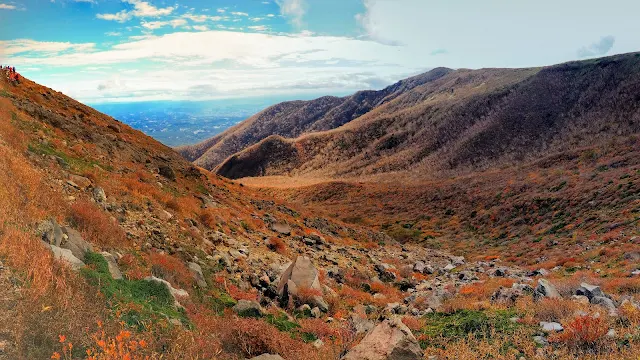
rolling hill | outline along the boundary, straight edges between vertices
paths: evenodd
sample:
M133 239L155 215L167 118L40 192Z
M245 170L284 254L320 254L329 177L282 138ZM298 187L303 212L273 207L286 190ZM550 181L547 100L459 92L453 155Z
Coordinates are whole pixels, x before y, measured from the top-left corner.
M214 145L194 162L232 179L270 175L282 175L342 179L392 178L401 174L407 180L418 181L435 177L456 175L508 165L522 164L553 153L599 144L640 132L640 53L634 53L598 59L567 63L543 68L460 70L437 69L417 78L426 79L401 88L382 101L373 102L369 111L349 121L329 122L324 121L330 113L332 119L343 112L343 102L333 108L327 98L315 100L330 108L316 107L315 116L306 108L296 108L295 117L279 110L292 104L276 105L213 139L230 139L240 151L232 155ZM321 121L318 126L304 125L291 132L271 131L281 119L283 124L301 123L316 124L315 119ZM267 112L271 120L264 129L257 120L265 119ZM258 133L262 136L244 137L237 134ZM267 133L276 135L256 141Z

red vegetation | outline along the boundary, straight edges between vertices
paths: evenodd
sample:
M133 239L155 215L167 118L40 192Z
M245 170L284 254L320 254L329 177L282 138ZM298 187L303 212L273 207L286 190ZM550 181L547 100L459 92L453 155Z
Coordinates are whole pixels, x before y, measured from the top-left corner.
M71 216L84 236L91 242L103 246L121 246L126 245L126 236L124 230L114 221L94 204L88 201L80 200L74 203L71 207Z

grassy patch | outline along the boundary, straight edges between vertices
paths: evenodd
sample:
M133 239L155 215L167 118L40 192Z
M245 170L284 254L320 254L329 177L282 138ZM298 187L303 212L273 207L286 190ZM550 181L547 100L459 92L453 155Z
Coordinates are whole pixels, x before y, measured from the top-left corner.
M265 320L270 324L276 327L279 331L290 332L300 327L300 325L296 323L289 321L287 316L285 314L281 314L277 316L271 314L265 315Z
M105 297L112 308L117 308L121 305L134 304L136 310L129 310L122 313L121 319L130 326L144 329L144 323L151 319L158 319L166 317L178 319L184 323L188 323L185 314L174 307L174 300L167 287L163 284L151 281L141 280L116 280L112 278L108 270L108 264L102 255L90 252L85 255L85 263L89 266L82 269L82 273L92 285L96 285Z
M4 97L7 98L11 97L11 94L5 90L3 89L4 90L0 90L0 97Z
M111 166L105 165L94 161L86 160L79 158L72 157L63 152L58 150L54 148L49 144L37 143L33 143L28 145L28 150L33 153L40 155L51 155L56 156L64 160L71 168L77 172L81 172L92 169L96 165L108 171L112 171L114 169Z
M513 322L509 319L517 315L512 311L482 311L461 310L451 313L434 313L426 315L426 326L416 334L420 337L421 346L425 348L429 346L443 346L449 342L465 338L471 335L477 338L482 338L486 339L491 338L492 334L508 334L512 332L522 325Z

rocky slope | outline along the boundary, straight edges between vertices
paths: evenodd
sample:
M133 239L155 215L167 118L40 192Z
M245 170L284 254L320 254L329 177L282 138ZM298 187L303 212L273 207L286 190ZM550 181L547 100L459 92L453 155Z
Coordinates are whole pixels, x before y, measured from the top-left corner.
M306 133L328 130L336 128L353 120L421 85L431 82L447 74L452 70L444 68L438 68L423 74L403 80L380 91L361 91L351 96L340 98L329 96L310 101L295 101L281 103L266 109L236 126L231 128L219 135L195 145L181 147L177 149L184 157L198 165L208 169L212 169L221 163L228 157L273 135L277 135L286 138L294 138Z
M401 176L407 180L419 181L528 162L558 152L606 143L614 139L640 133L640 54L634 53L611 57L530 69L491 69L446 71L440 76L406 91L342 126L328 131L308 132L299 137L269 137L255 144L239 143L244 149L228 158L215 168L217 173L230 178L281 175L339 179L391 178ZM209 167L230 153L221 151L216 161L205 164ZM238 125L252 132L252 121Z
M335 359L508 358L634 357L639 352L637 280L618 261L601 271L576 271L565 261L564 266L520 268L494 255L471 260L442 251L399 242L371 228L330 219L307 208L278 201L189 164L170 149L123 124L50 89L25 79L13 85L1 78L0 87L0 325L0 359L90 358L95 359ZM594 330L586 335L579 332L585 322Z

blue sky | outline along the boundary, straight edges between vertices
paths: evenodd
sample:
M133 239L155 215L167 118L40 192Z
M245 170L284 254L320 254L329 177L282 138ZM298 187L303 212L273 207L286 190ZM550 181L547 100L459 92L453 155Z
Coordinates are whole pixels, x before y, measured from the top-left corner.
M312 93L340 94L361 89L379 88L405 77L438 66L461 68L542 66L565 61L640 50L639 2L627 0L596 1L592 0L305 0L54 0L0 0L0 62L15 65L26 76L85 102L112 102L152 100L197 100L265 96L294 96Z

